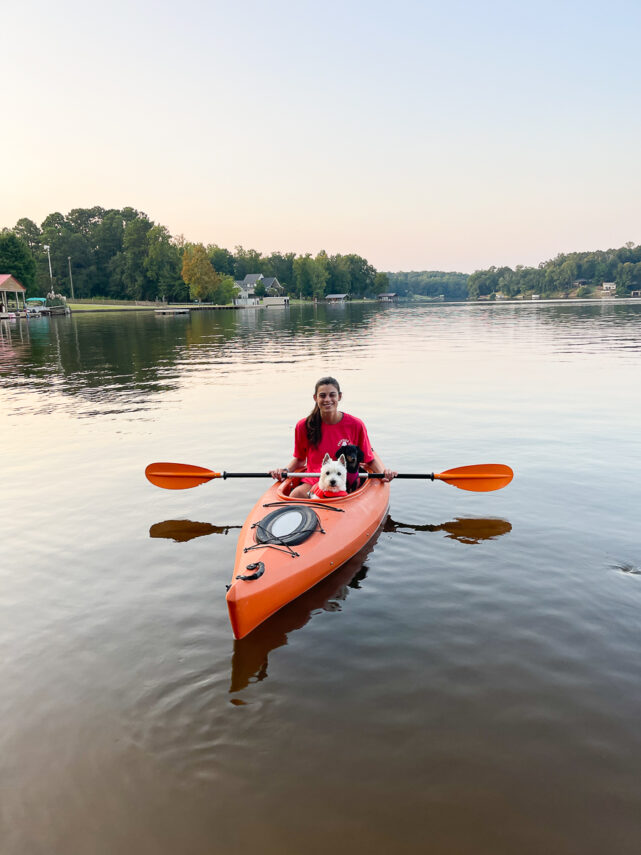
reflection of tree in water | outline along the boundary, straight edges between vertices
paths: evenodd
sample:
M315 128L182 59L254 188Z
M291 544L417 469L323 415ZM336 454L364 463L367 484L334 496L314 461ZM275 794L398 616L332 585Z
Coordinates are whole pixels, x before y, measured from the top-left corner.
M346 361L357 350L367 346L368 335L377 324L390 325L390 315L374 305L348 303L340 306L312 305L245 310L205 310L174 317L157 316L150 311L124 311L2 322L0 367L8 387L15 376L20 386L43 390L43 383L55 382L55 391L64 395L80 396L90 401L139 408L157 396L176 389L186 374L198 367L220 366L222 371L255 365L297 362L301 354L323 356L340 351ZM554 350L603 348L606 337L609 349L638 349L638 310L635 305L567 304L488 307L480 304L447 310L485 313L493 328L522 326L524 336L532 335L532 325L554 333ZM596 316L608 327L597 340L585 333ZM409 306L400 313L417 311Z
M488 323L498 329L505 327L515 331L521 327L524 339L532 335L532 329L536 328L545 336L554 352L585 352L600 353L604 350L623 351L641 349L638 333L639 315L638 307L630 303L620 303L608 300L593 300L589 304L569 300L550 304L527 301L517 304L498 304L478 303L472 304L473 311L484 313ZM598 322L596 328L592 322Z
M177 388L183 375L197 366L225 365L232 371L235 366L296 361L301 353L322 352L339 347L347 351L358 346L358 341L376 316L375 307L347 306L340 316L332 317L325 306L307 306L299 309L272 307L254 310L204 310L174 317L133 310L103 313L73 314L69 317L50 317L17 321L2 331L2 365L9 386L13 376L40 390L44 381L56 380L56 392L69 395L79 395L90 401L115 402L134 393L136 402L161 394Z

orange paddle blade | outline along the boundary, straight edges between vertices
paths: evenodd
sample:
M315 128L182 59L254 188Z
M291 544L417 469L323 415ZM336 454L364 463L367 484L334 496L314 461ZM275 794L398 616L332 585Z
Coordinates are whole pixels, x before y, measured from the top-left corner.
M156 486L168 489L185 489L195 487L216 478L222 478L221 474L205 468L193 465L176 463L152 463L147 466L145 472L147 479Z
M464 490L481 492L498 490L508 485L513 477L513 471L509 466L501 464L478 464L451 469L439 474L434 475L434 479L444 481Z

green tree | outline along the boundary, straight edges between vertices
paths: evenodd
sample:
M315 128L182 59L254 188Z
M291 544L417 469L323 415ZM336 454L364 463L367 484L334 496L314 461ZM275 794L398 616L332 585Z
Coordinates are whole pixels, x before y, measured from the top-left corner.
M329 266L327 254L322 250L314 260L311 268L312 282L312 294L316 299L320 299L324 298L329 274Z
M93 245L97 228L102 222L106 213L105 209L99 206L95 206L91 208L79 208L73 209L66 215L66 222L72 231L82 235Z
M293 265L296 293L305 298L311 298L313 292L312 285L312 279L311 268L313 264L313 260L310 253L303 256L297 256L294 260Z
M181 276L181 269L182 261L178 248L172 241L170 234L164 226L155 225L147 232L147 254L145 260L145 268L148 279L156 295L163 299L187 299L188 293Z
M641 262L635 262L629 261L619 265L615 281L617 285L616 296L623 297L629 296L631 290L639 288L641 281Z
M121 269L122 283L127 297L134 300L147 299L154 299L156 295L152 283L147 274L145 264L148 246L147 236L153 225L146 215L142 214L128 221L124 229L122 254L124 257Z
M386 273L379 272L375 274L374 285L374 293L377 295L389 292L390 289L388 277Z
M112 282L113 270L113 259L122 252L124 233L124 220L121 212L117 210L109 210L105 214L101 222L97 224L94 233L95 247L93 251L94 263L94 278L91 286L90 295L106 296L110 294L114 296L124 296L121 277L117 275Z
M496 267L491 267L486 270L475 271L469 278L468 283L468 291L470 299L477 299L482 296L487 296L497 291L499 287L499 282L500 274Z
M338 254L331 256L328 260L328 279L326 287L328 293L351 293L351 278L350 265L348 259L344 256Z
M222 275L228 275L233 277L234 273L234 256L230 251L215 244L207 245L207 252L211 263L215 271Z
M354 296L361 296L374 293L374 282L376 271L365 259L355 254L349 254L344 256L350 276L350 293Z
M13 230L17 237L21 239L28 247L33 256L41 250L41 231L37 224L27 218L20 218L17 222Z
M309 253L295 258L293 264L296 288L296 292L308 299L314 297L320 299L324 296L328 275L326 256L320 253L316 260Z
M15 277L27 290L32 289L35 283L36 269L35 262L27 244L12 232L8 231L0 234L0 273L8 273Z
M226 305L231 303L237 291L233 278L229 275L221 277L213 298L216 305Z
M287 253L273 252L270 256L263 260L263 267L261 271L264 275L276 277L287 293L295 293L295 279L293 263L296 256L294 252Z
M234 280L243 280L246 274L263 273L263 261L260 253L252 249L246 250L240 245L235 248L234 265Z

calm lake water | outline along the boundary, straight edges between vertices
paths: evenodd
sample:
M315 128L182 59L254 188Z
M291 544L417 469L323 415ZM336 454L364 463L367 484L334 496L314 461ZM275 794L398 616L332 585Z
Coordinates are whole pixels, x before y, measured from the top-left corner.
M115 313L0 323L0 442L2 471L0 738L2 855L175 855L390 852L508 855L637 855L641 850L641 551L639 515L641 506L641 303L353 307L349 306L209 312L176 317ZM341 379L344 410L362 417L384 462L400 471L438 471L470 463L505 462L516 471L512 485L495 493L469 493L441 483L398 481L391 485L390 518L364 553L241 642L233 642L223 594L231 576L238 528L268 480L218 481L187 491L159 491L143 478L146 464L163 459L234 471L266 470L290 460L294 422L309 411L314 381L328 372Z

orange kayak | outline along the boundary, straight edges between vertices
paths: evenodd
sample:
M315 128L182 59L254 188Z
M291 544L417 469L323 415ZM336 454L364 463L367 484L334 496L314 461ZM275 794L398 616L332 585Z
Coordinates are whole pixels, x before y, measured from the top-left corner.
M247 518L239 536L233 576L226 596L234 638L241 639L285 605L298 597L344 564L372 538L385 517L389 506L389 483L369 478L359 490L345 496L328 499L291 499L289 495L294 479L288 479L282 483L274 483L261 497Z

